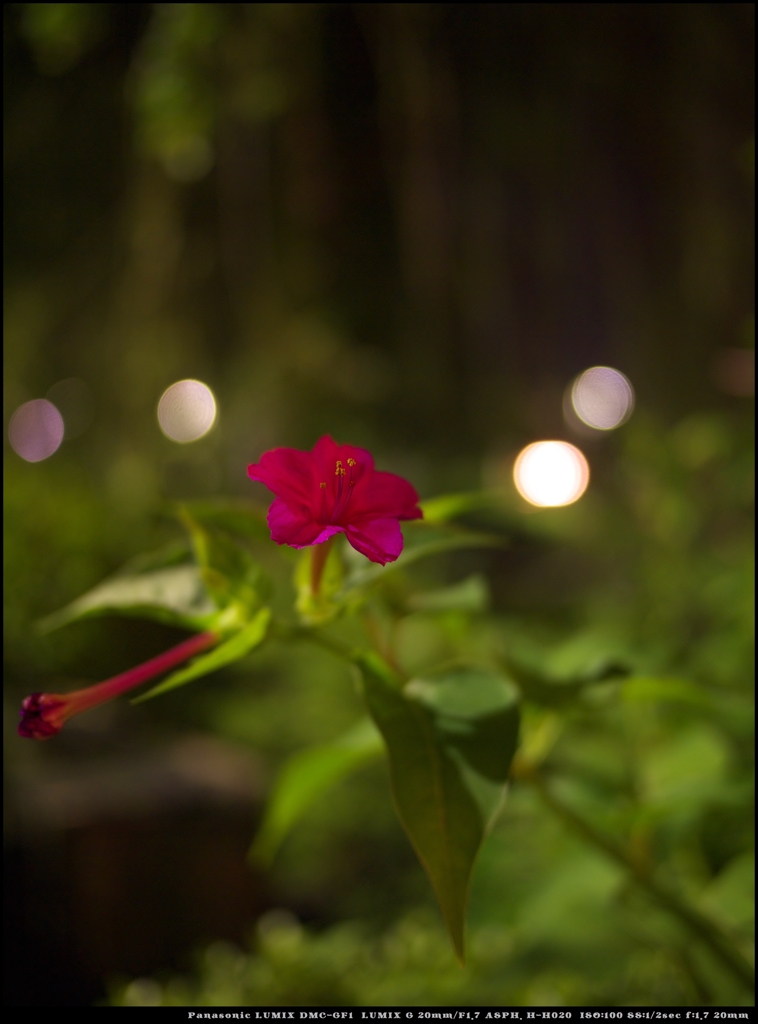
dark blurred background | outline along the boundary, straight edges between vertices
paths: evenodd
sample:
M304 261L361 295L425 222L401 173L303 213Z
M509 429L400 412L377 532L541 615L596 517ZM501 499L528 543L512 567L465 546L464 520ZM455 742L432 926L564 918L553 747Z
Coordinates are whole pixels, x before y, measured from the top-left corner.
M708 580L745 572L749 561L753 338L753 4L8 4L4 6L5 202L5 424L24 402L50 396L68 427L63 445L46 461L25 462L6 444L6 615L8 998L14 1005L84 1005L104 996L107 980L188 968L194 948L217 938L242 942L259 914L282 905L316 927L356 917L379 922L427 900L425 883L393 821L379 768L293 851L279 875L255 875L244 866L244 853L276 766L289 751L340 732L357 714L343 677L325 662L257 663L255 715L221 699L221 677L197 685L196 696L94 713L50 745L23 744L14 737L16 707L24 693L102 679L165 648L176 636L168 628L102 619L40 639L32 622L80 594L133 555L173 536L166 500L227 495L266 497L247 482L245 466L274 445L310 448L322 433L370 448L380 465L410 477L424 496L504 480L510 456L532 440L562 437L583 447L594 473L586 508L617 508L625 543L577 566L532 536L491 569L496 612L574 626L603 581L631 589L624 565L656 565L659 576L619 604L649 640L650 670L682 665L696 638L709 638L701 674L745 681L751 638L744 586L710 593ZM583 431L563 417L563 394L575 375L594 364L617 367L636 389L637 412L616 434ZM177 445L159 432L155 409L165 387L195 377L214 389L219 425L197 444ZM743 848L713 853L713 875ZM227 675L233 698L242 702L247 680ZM542 968L539 956L524 967L526 989ZM738 797L729 821L745 821ZM690 606L707 591L708 611ZM554 979L537 994L562 991Z

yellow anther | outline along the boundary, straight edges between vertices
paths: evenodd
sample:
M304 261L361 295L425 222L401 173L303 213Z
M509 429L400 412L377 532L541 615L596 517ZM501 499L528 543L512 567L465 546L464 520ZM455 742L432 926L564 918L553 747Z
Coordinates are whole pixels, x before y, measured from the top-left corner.
M356 460L352 459L353 458L348 458L347 462L348 466L352 467L352 466L356 465Z
M326 482L321 482L320 484L320 488L323 489L327 488L326 487Z
M342 465L341 459L336 461L335 475L345 475L346 472Z

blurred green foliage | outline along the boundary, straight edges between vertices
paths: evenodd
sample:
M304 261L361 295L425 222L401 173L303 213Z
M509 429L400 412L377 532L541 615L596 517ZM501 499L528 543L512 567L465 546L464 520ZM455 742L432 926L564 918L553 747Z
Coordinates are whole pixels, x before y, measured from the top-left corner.
M724 346L749 347L752 306L752 64L749 5L562 5L6 4L6 414L62 379L79 376L94 393L95 424L47 461L30 466L7 450L5 473L5 655L8 720L26 692L108 677L170 645L172 630L93 618L40 638L32 624L77 598L132 558L179 539L172 503L191 498L199 521L210 523L217 494L266 497L246 482L244 465L277 444L310 447L321 432L373 448L379 464L412 478L424 496L457 489L463 496L427 506L432 516L499 537L501 548L448 551L377 579L364 626L334 623L333 635L350 645L367 635L412 677L465 661L510 674L523 693L521 767L475 868L470 913L470 964L457 967L426 883L392 811L384 762L375 759L304 808L270 867L283 910L260 920L247 951L217 943L199 955L196 973L112 983L114 1004L749 1004L751 991L704 937L644 885L647 878L707 920L738 958L752 958L753 658L752 403L716 390L711 367ZM271 642L216 675L133 710L136 723L159 737L198 728L256 749L274 779L290 758L343 737L364 715L352 670L331 652ZM538 436L571 436L561 417L561 392L574 374L594 362L621 366L635 384L639 408L617 435L574 437L592 464L591 490L575 507L528 511L510 486L510 455ZM179 377L200 377L214 388L221 412L217 429L195 445L175 446L158 432L154 408L163 389ZM275 586L275 609L293 608L292 566L258 536L248 539ZM15 738L6 745L13 780L34 760L55 757L46 746L20 752Z
M520 670L526 700L522 755L549 782L558 807L543 804L526 777L516 781L475 873L471 912L471 964L458 974L442 945L441 926L412 914L380 936L363 928L337 926L318 934L287 921L270 924L277 941L257 937L252 954L213 947L195 979L119 989L116 1001L268 1003L397 1003L714 1004L750 1001L749 990L704 949L685 922L669 912L636 880L649 872L707 917L749 958L752 932L752 603L749 462L730 455L737 439L724 419L716 421L723 446L685 477L677 471L685 437L698 436L702 421L684 421L650 447L643 444L650 424L629 426L627 451L620 456L616 497L595 508L592 527L563 540L587 559L616 569L569 603L569 624L529 614L494 614L465 608L408 612L394 620L395 656L417 675L443 660L512 658L542 674L542 689L530 691ZM336 808L321 799L287 842L277 869L295 882L305 857L320 884L338 884L341 847L361 819L360 806L376 802L375 782L368 775L345 782ZM214 693L215 725L234 736L264 741L265 706L283 697L281 692L264 698L229 694L230 710ZM666 530L666 514L675 501L699 521L688 537ZM540 538L558 529L563 510L536 513L525 521ZM629 678L602 678L611 658L636 670ZM606 841L623 846L627 862L622 866L607 855ZM641 491L656 495L656 514L633 499ZM341 897L334 888L321 898L334 910ZM297 671L297 686L303 686L304 660ZM586 683L566 685L583 671ZM373 920L387 916L375 904Z

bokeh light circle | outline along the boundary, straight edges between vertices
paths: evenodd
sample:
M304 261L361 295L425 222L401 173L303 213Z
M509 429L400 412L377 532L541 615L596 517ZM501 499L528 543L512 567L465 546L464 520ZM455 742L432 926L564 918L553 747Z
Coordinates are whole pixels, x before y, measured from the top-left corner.
M200 381L188 379L176 382L166 389L158 404L157 414L160 428L168 438L178 443L187 443L195 441L207 434L216 420L217 408L214 396L209 387Z
M64 436L64 424L62 416L53 403L45 399L36 399L21 405L14 413L8 426L8 435L11 446L18 455L27 462L38 462L48 458L59 448Z
M628 419L634 409L634 392L631 384L625 375L612 367L598 366L587 370L577 377L571 389L571 402L574 411L582 422L596 430L611 430L617 428Z
M521 451L516 460L513 473L515 485L520 495L531 504L541 507L556 507L571 504L580 498L588 486L590 472L586 458L578 448L564 441L542 441L531 444Z

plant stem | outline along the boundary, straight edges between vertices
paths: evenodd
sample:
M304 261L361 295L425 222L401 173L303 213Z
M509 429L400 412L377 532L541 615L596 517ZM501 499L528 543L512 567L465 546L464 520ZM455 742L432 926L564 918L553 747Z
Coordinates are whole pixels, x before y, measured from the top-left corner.
M18 729L20 735L25 738L41 740L50 738L58 733L68 718L114 698L216 644L220 640L217 633L208 631L191 638L150 660L127 671L98 684L65 694L32 693L22 702L21 719Z
M311 592L314 597L318 595L324 568L334 541L333 536L321 544L313 545L311 549Z
M81 696L78 705L79 709L83 710L113 698L170 669L218 643L219 635L210 631L196 635L152 659L106 681L78 692Z
M751 990L754 986L754 970L748 961L716 924L673 892L657 881L611 837L604 834L557 798L550 790L538 771L520 761L515 777L534 786L547 806L552 810L585 839L624 867L641 887L657 902L680 920L703 941L729 971Z

